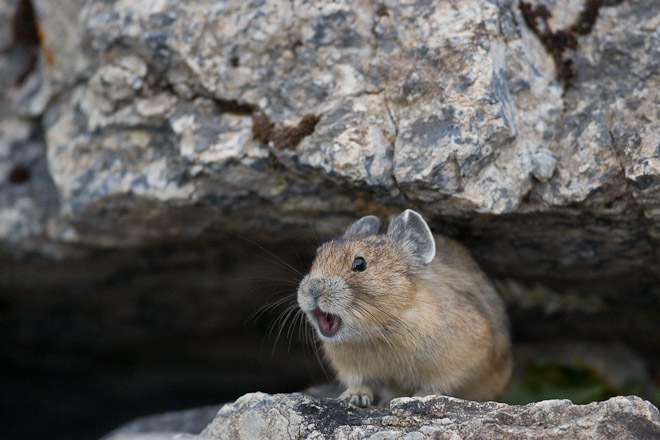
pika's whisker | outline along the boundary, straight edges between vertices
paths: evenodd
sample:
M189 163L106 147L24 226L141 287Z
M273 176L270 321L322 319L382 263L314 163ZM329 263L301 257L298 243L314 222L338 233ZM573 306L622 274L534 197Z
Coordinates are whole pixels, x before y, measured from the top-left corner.
M256 242L232 232L227 232L230 234L256 247L271 257L272 259L270 260L261 255L257 254L257 257L269 262L277 265L282 268L289 270L298 276L302 276L299 270L274 253L270 251L263 246Z
M262 305L249 315L246 321L258 320L263 314L276 308L282 305L290 302L292 306L296 307L295 300L295 295L290 294L286 296L273 301L270 301Z

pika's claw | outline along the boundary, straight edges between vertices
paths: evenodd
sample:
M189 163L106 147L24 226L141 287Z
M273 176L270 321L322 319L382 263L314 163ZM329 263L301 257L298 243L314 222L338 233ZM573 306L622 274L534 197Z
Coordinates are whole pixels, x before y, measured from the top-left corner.
M371 405L374 399L372 391L368 387L362 386L357 387L353 387L349 388L343 393L338 397L341 399L346 400L350 403L356 406L365 408Z

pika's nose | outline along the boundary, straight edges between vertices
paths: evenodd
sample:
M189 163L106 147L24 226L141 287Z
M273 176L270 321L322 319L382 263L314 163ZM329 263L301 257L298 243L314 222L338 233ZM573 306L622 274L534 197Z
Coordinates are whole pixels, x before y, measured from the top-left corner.
M322 280L318 279L311 279L308 284L308 291L310 295L314 298L317 298L322 294L323 290L323 284Z

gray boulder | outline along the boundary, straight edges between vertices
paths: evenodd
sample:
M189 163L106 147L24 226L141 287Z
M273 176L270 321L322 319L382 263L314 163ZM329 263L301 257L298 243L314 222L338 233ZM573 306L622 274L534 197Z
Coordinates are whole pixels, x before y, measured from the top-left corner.
M655 406L637 397L616 397L606 401L583 405L574 405L568 400L547 400L523 406L513 406L492 402L479 403L442 396L429 396L422 398L401 398L393 400L388 409L359 409L343 401L331 399L318 399L302 394L285 394L271 395L252 392L222 407L214 419L199 435L167 433L118 433L107 440L176 439L243 439L247 440L274 439L436 439L440 438L519 439L650 439L660 437L660 413Z
M45 54L17 105L26 115L41 116L47 150L45 160L59 199L59 211L50 212L48 227L27 229L55 241L113 248L206 236L214 225L250 234L256 229L277 230L280 241L299 236L298 230L312 223L323 236L340 232L354 216L370 213L392 214L412 205L436 227L470 236L483 264L503 275L569 281L651 271L657 273L657 134L658 116L653 74L658 70L657 20L651 0L590 7L592 21L580 15L580 2L549 3L551 29L571 35L561 55L553 55L526 22L519 2L386 2L357 10L348 2L176 2L102 2L69 0L55 6L36 0L35 7L44 35ZM0 213L9 223L13 206L0 205ZM4 227L0 239L6 242L15 228Z
M318 400L302 395L268 395L256 393L245 395L234 403L224 406L213 421L201 434L201 438L215 439L228 438L253 439L290 438L327 439L333 438L406 439L461 438L508 438L517 439L527 438L544 439L565 438L582 439L605 438L640 439L657 437L660 433L660 414L655 406L636 397L616 397L607 401L581 406L572 404L566 400L549 400L523 406L512 406L493 402L479 403L441 396L429 396L422 398L403 398L392 401L389 409L360 410L338 400Z

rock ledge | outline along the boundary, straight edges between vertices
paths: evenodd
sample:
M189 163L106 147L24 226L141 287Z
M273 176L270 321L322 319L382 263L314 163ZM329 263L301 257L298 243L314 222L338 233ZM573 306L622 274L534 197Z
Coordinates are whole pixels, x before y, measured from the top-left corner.
M335 399L317 399L300 393L271 395L262 393L250 393L222 407L215 418L200 435L161 433L148 433L111 436L112 440L133 440L146 438L171 439L271 439L275 438L308 439L430 439L442 438L459 439L464 438L553 439L557 438L586 439L601 439L660 438L660 411L649 402L634 396L618 396L602 402L596 402L586 405L575 405L567 400L546 400L522 406L515 406L493 402L474 402L443 396L429 396L421 398L400 398L392 401L389 409L360 409Z

